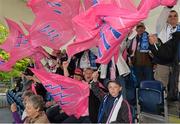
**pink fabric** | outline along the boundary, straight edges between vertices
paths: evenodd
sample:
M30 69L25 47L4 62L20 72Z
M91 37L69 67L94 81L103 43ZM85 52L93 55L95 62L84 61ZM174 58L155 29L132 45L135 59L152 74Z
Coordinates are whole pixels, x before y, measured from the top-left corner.
M33 53L31 57L32 57L35 63L35 68L38 69L44 69L44 67L42 63L41 62L42 59L49 56L49 54L41 47L37 47L36 50L37 51Z
M90 8L92 5L93 7L93 0L80 0L80 4L79 13L84 12Z
M37 94L34 83L31 84L31 89L33 93L37 95Z
M10 31L9 35L7 39L4 43L4 44L1 45L0 48L2 48L6 51L9 52L10 56L10 59L9 57L8 61L1 65L0 70L3 71L9 71L11 70L13 65L15 65L16 61L20 60L31 55L34 51L34 49L31 45L29 41L27 36L25 36L22 30L19 25L11 20L7 19L5 20L7 21Z
M144 13L149 11L150 10L155 8L159 6L159 5L168 6L172 6L176 4L177 2L177 0L141 0L140 5L139 3L138 10L142 9L141 10L142 13L144 10ZM148 9L145 9L146 8Z
M20 38L18 40L18 37L21 37L20 35L22 34L23 36L24 34L22 30L19 25L15 22L11 20L6 18L6 21L9 28L9 34L7 38L3 44L1 46L0 44L0 48L6 51L6 52L10 52L15 46L19 45L20 39Z
M76 53L80 52L95 46L98 46L99 50L100 56L97 61L99 63L103 63L105 64L109 62L115 52L117 52L119 48L119 45L125 37L126 33L128 33L130 29L131 29L133 24L129 22L127 23L132 25L130 25L125 27L124 24L119 24L119 18L114 21L112 21L114 17L119 15L126 16L131 14L132 16L132 10L136 10L135 7L131 10L129 9L119 8L117 7L121 5L119 0L118 4L113 0L111 1L100 1L104 4L95 4L97 5L92 7L86 12L79 15L74 18L73 17L73 22L75 29L77 38L75 42L67 47L67 49L68 55L72 56ZM121 36L115 37L112 31L112 30L119 34ZM132 5L129 1L128 7ZM117 27L116 29L112 27ZM106 43L106 47L105 49L105 45ZM113 9L113 14L112 12ZM112 15L113 17L110 16Z
M45 71L34 69L32 69L32 70L37 77L42 83L47 90L47 91L51 93L51 95L54 99L60 106L67 115L73 115L77 118L78 118L82 115L86 114L86 110L88 109L88 101L89 91L89 87L88 83L84 83L70 78L55 74L49 73Z
M34 13L40 12L42 10L43 6L43 1L45 0L28 0L27 5L27 6L31 8Z
M25 28L29 33L31 26L31 25L26 23L22 21L21 22Z
M115 53L117 53L119 48L119 45L125 37L130 31L133 27L146 18L147 18L148 14L151 9L160 5L160 1L156 0L142 0L139 6L138 5L138 9L133 5L131 0L97 0L97 3L93 6L89 8L86 12L82 13L77 16L73 18L73 24L76 32L76 36L77 36L75 41L67 47L67 52L69 56L71 56L77 53L96 46L99 48L99 52L100 54L97 60L98 64L99 63L107 64ZM166 0L162 1L161 1L163 5L168 5L174 3L175 0ZM120 33L120 37L116 38L115 39L114 34L112 34L110 29L114 29L114 31ZM103 42L102 39L106 39ZM103 32L103 37L102 35ZM107 41L106 43L104 42Z
M64 45L74 37L74 32L71 21L73 17L79 13L79 11L80 1L78 0L68 0L63 1L57 0L42 0L44 1L37 2L31 3L30 6L35 13L36 17L34 21L30 30L30 38L33 46L37 47L38 46L48 46L54 49L58 49L62 46Z
M112 63L111 67L110 68L110 80L115 80L116 78L116 70L115 63Z

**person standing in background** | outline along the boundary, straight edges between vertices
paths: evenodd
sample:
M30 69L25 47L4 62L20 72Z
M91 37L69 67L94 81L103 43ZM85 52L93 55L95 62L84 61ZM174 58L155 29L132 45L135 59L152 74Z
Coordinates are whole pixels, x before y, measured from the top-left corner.
M164 7L157 21L156 32L157 32L157 36L154 35L153 37L155 37L159 38L161 42L154 42L154 46L158 51L158 47L168 42L174 42L174 40L171 40L173 36L172 34L176 32L177 32L178 26L179 26L178 21L178 14L175 10L171 10L172 7ZM166 87L167 90L168 88L168 84L170 81L168 96L174 96L173 94L174 90L173 85L171 82L171 78L173 78L172 71L173 71L171 63L169 63L166 61L162 61L157 57L155 55L154 60L157 64L157 68L155 70L154 76L155 80L158 80L162 82L164 87ZM152 35L151 38L152 40ZM170 75L171 73L171 77Z

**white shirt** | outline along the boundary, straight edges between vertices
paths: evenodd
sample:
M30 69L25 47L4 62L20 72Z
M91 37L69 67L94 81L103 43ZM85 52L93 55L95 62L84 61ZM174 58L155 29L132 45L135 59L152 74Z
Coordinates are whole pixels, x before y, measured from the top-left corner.
M175 31L176 33L177 27L177 25L174 29L170 24L166 24L168 25L162 29L161 32L158 33L158 38L160 38L163 44L164 43L165 43L171 39L172 39L172 35Z
M172 33L176 32L177 28L178 27L174 28L169 24L167 22L168 17L171 10L172 9L170 9L166 7L164 7L160 14L160 15L157 20L156 28L156 32L158 36L158 38L160 38L163 44L164 43L165 43L172 38Z

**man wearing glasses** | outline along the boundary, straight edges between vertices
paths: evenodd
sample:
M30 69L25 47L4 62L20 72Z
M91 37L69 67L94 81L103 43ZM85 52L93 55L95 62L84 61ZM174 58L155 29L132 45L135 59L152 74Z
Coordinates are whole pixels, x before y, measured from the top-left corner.
M172 34L176 32L180 29L180 25L178 23L178 14L175 10L171 10L172 7L165 7L161 13L157 21L156 32L157 30L157 36L155 35L150 35L150 44L153 45L154 49L155 47L157 52L158 52L158 47L159 49L161 45L163 45L168 42L173 42L173 36ZM172 73L173 71L172 64L165 60L159 59L155 54L155 61L157 64L157 66L155 70L154 76L155 80L158 80L162 82L165 88L166 86L166 89L168 85L168 81L170 83L169 85L169 89L168 96L173 97L174 97L174 88L176 88L172 81L173 76ZM168 54L165 55L169 56ZM159 38L159 40L156 39ZM170 75L172 76L169 76Z

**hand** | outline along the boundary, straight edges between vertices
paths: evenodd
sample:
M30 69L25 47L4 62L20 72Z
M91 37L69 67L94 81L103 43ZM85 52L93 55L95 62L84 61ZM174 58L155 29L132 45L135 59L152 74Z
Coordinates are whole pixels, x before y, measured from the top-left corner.
M133 65L132 61L130 60L129 59L128 64L131 68Z
M16 112L17 111L17 107L16 103L12 103L14 104L11 104L10 108L11 106L11 110L12 112Z
M98 71L95 71L92 75L93 81L96 82L97 82L99 75Z
M50 101L46 102L45 106L48 108L49 107L53 105L54 104Z
M63 61L63 62L62 64L63 68L68 68L69 64L69 62L67 61Z
M156 35L149 35L149 43L152 45L157 43L158 41L158 39Z
M60 111L59 109L59 112L60 114L65 112L61 109Z

